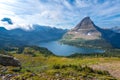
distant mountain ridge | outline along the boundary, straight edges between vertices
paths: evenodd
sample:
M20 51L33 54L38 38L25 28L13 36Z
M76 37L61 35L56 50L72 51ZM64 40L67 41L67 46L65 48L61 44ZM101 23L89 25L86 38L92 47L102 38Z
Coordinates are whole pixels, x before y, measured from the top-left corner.
M115 32L120 33L120 27L117 26L110 29L113 30Z
M82 21L75 26L76 27L72 29L65 34L62 40L64 44L65 43L66 43L74 45L89 47L106 48L112 48L110 47L120 48L119 42L120 40L120 33L114 32L113 30L109 29L103 29L95 25L94 22L89 18L91 17L85 17Z
M5 29L4 27L0 27L0 45L1 47L16 46L30 45L34 45L38 43L43 41L47 41L59 39L65 34L67 30L66 30L55 28L50 27L46 26L42 26L35 24L31 26L34 27L30 30L26 30L19 28L14 29L10 30Z

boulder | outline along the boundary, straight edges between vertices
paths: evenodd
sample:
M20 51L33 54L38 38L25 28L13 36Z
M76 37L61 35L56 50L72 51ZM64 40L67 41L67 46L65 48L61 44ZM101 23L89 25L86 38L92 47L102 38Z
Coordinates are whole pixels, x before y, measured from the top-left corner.
M20 67L21 65L20 61L17 59L11 56L5 55L1 55L0 53L0 64L4 66L11 66Z

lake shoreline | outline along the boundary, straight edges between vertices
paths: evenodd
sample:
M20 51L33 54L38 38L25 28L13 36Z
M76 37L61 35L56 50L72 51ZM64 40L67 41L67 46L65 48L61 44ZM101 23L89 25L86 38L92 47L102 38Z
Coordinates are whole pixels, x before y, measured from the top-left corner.
M78 53L82 54L86 54L97 53L103 53L106 51L99 49L90 48L82 47L78 47L65 44L63 44L60 42L58 41L60 40L56 40L54 41L41 42L39 45L41 47L49 48L47 49L49 50L55 54L55 55L60 56L70 56L72 54Z

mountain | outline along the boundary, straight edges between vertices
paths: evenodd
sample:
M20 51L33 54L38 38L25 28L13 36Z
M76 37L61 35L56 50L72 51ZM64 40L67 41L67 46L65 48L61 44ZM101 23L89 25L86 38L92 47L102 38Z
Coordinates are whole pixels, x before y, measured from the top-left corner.
M91 17L85 17L82 21L75 26L76 27L72 29L66 33L61 41L64 43L65 43L78 46L88 47L103 48L110 48L114 47L116 48L120 48L120 45L118 44L120 40L120 33L114 32L113 30L109 29L103 29L95 25L94 22L89 18Z
M1 47L16 46L31 45L35 45L39 43L39 42L46 41L54 40L59 39L65 34L67 30L60 29L56 28L54 28L47 26L42 26L35 24L33 26L32 24L32 29L30 30L26 30L19 28L14 29L10 30L8 30L2 27L0 27L0 43Z
M15 38L13 38L15 37L11 35L10 36L9 31L2 27L0 27L0 48L3 47L7 47L11 46L15 45L13 46L23 45L24 42L21 42L19 39Z
M90 17L86 17L77 25L76 26L76 27L72 29L72 30L67 33L69 34L73 34L74 36L74 38L82 38L88 40L99 39L101 35L101 34L97 29L97 25L96 27L92 21L91 21Z
M119 44L120 38L120 33L118 32L116 32L110 29L103 29L99 28L99 30L102 34L102 38L103 38L112 45L113 48L120 48L120 42Z

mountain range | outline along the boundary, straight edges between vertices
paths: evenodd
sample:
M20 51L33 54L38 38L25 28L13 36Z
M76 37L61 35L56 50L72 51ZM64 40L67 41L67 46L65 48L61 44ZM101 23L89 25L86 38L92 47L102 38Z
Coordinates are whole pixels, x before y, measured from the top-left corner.
M0 27L0 47L8 47L15 46L32 45L37 45L40 43L38 42L50 41L60 39L62 38L61 42L77 46L89 47L102 48L120 48L120 42L119 44L120 38L120 32L118 27L117 27L110 29L104 29L97 26L94 23L90 18L91 17L86 17L72 29L68 31L68 30L61 29L53 27L47 26L43 26L36 24L28 25L24 27L28 27L28 29L17 28L9 30L3 27ZM10 18L4 18L0 21L6 22L10 25L14 25L14 24Z
M103 48L120 48L120 42L119 44L120 38L120 33L117 31L112 30L114 29L104 29L99 27L94 24L94 22L89 18L91 17L86 17L72 29L67 32L64 36L62 40L63 43L65 43L73 45L82 46L88 47Z
M26 30L19 28L14 29L10 30L5 29L4 27L0 27L0 47L18 46L29 45L35 45L39 43L39 42L48 41L60 39L66 32L67 30L60 29L53 27L54 28L47 26L42 26L37 24L33 24L32 27L32 29L30 30Z

